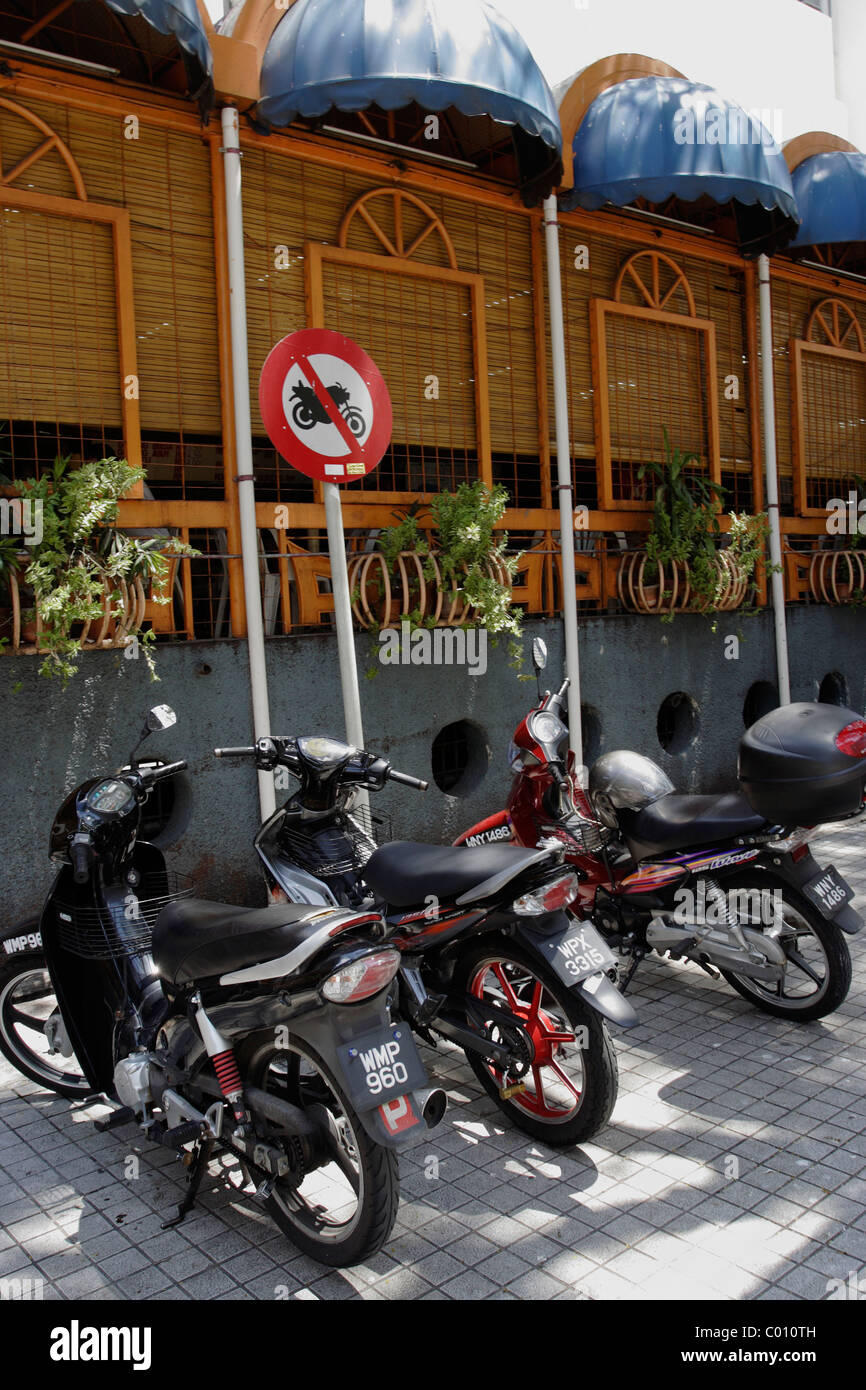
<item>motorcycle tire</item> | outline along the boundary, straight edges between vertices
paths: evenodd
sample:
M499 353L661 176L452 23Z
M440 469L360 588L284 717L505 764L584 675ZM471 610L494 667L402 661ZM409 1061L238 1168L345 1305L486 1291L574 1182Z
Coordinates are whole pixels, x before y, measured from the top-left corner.
M0 1052L13 1067L37 1085L70 1099L83 1099L94 1094L92 1086L78 1070L74 1058L70 1059L71 1065L66 1068L52 1064L43 1029L45 1021L57 1006L44 955L37 946L0 955ZM4 941L38 932L38 922L26 922L2 934Z
M617 1099L618 1069L614 1049L604 1021L535 956L510 942L495 939L473 945L461 956L454 973L454 988L508 1009L531 1035L533 1057L524 1064L523 1078L511 1072L508 1077L472 1049L465 1050L468 1062L486 1092L519 1129L554 1148L587 1141L607 1125ZM563 1064L580 1062L580 1086L576 1085ZM526 1089L504 1098L501 1090L526 1078ZM491 1037L497 1041L498 1025L491 1023Z
M802 895L786 883L773 879L773 891L780 895L783 921L793 931L780 941L794 968L786 971L786 978L775 986L756 981L743 974L719 968L725 980L742 996L769 1014L804 1023L824 1017L839 1007L848 994L852 976L851 956L843 934L835 924L829 921ZM767 887L768 879L763 873L725 881L726 888L734 887L748 891ZM798 957L819 980L811 979L812 989L805 983L811 976L797 964ZM791 939L795 932L797 937L795 946Z
M304 1177L301 1183L277 1178L264 1206L280 1230L304 1253L330 1267L346 1267L363 1262L379 1251L392 1231L399 1203L399 1176L397 1155L369 1137L339 1081L309 1044L292 1035L278 1046L273 1030L248 1037L236 1050L243 1084L257 1086L306 1109L313 1106L330 1128L335 1159ZM353 1190L357 1207L351 1215L344 1210ZM328 1202L337 1210L328 1212Z

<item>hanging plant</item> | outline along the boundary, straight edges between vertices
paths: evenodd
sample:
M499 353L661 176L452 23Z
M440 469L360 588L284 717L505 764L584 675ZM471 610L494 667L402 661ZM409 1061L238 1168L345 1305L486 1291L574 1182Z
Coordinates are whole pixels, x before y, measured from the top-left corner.
M15 484L19 495L40 511L42 536L29 550L31 557L22 576L34 595L34 612L22 616L36 618L38 647L45 656L38 670L42 676L59 678L64 688L75 673L89 626L101 621L100 640L110 624L120 628L119 646L136 639L144 656L152 680L157 678L153 653L154 633L141 631L144 590L153 585L152 599L167 604L170 596L166 590L170 563L163 552L191 555L198 553L179 539L159 537L144 539L127 535L116 527L118 501L145 477L144 471L113 457L71 468L68 459L57 457L51 471Z

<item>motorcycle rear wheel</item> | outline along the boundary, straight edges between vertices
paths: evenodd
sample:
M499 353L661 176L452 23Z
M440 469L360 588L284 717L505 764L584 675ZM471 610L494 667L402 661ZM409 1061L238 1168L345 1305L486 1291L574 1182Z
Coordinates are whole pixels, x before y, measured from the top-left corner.
M495 941L480 943L467 950L456 967L454 987L510 1011L531 1036L534 1055L523 1076L527 1089L504 1100L499 1091L514 1081L474 1051L466 1050L467 1060L487 1093L520 1130L554 1147L569 1146L589 1139L606 1126L617 1099L618 1071L614 1049L604 1021L569 990L547 966L514 944ZM491 1022L491 1037L497 1041L497 1024Z
M824 1017L838 1008L847 996L852 976L851 956L841 930L787 884L775 882L772 887L780 894L782 919L787 930L780 940L790 963L783 980L776 985L759 982L743 974L720 968L724 978L739 994L768 1013L798 1022L808 1022ZM737 880L737 887L748 889L764 886L767 880L762 875L752 875L747 879Z
M58 1054L56 1062L49 1051L44 1025L58 1006L44 957L38 949L28 950L0 958L0 1051L11 1065L36 1084L70 1099L82 1099L94 1094L93 1088L83 1075L74 1056L67 1060ZM15 929L19 932L34 930L34 923Z
M305 1176L300 1184L277 1179L264 1206L273 1220L298 1249L326 1265L344 1268L367 1260L383 1246L393 1227L399 1203L399 1174L396 1154L370 1138L339 1082L311 1046L292 1035L285 1046L276 1046L273 1030L249 1039L238 1050L238 1060L244 1084L258 1087L303 1108L314 1108L330 1131L331 1162Z

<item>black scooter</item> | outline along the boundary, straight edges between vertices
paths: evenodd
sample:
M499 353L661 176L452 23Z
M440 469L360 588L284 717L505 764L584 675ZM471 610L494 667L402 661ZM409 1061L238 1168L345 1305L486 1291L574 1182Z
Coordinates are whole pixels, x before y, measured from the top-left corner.
M51 1084L44 1051L22 1041L41 1006L43 1040L52 1052L76 1061L83 1075L61 1071L66 1094L105 1094L114 1107L100 1130L136 1122L149 1138L181 1153L188 1168L188 1189L171 1226L186 1217L214 1149L234 1155L256 1198L297 1247L328 1265L344 1266L366 1259L381 1247L393 1227L398 1201L397 1149L445 1113L444 1093L426 1090L426 1075L410 1032L393 1021L389 1002L401 954L383 941L388 930L378 912L285 903L258 909L195 899L188 885L167 868L161 851L137 839L144 804L153 786L186 767L185 761L145 766L135 757L143 737L175 723L175 714L165 705L151 710L129 765L113 776L87 780L66 798L52 827L50 853L60 867L38 927L57 1007L45 1018L47 993L38 969L15 969L13 952L0 970L0 1047L10 1062L35 1079Z
M300 780L299 790L262 827L255 841L273 900L383 913L389 946L400 951L398 1014L434 1048L442 1038L461 1047L485 1090L520 1129L552 1145L570 1145L588 1139L608 1122L617 1096L617 1061L604 1019L629 1027L638 1016L606 975L615 958L590 924L571 921L562 910L577 888L574 872L562 863L562 847L525 850L506 845L467 849L397 841L377 849L352 807L360 793L381 790L388 779L423 791L428 783L394 770L386 760L328 737L262 738L254 747L215 750L219 756L247 756L262 770L286 769Z

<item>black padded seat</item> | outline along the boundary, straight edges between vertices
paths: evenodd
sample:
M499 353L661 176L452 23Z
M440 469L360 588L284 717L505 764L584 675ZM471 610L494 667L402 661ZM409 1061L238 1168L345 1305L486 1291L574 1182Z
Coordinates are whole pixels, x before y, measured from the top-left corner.
M396 907L406 907L421 904L431 893L443 899L459 898L493 877L504 875L503 884L543 858L545 852L524 849L511 845L492 845L473 847L432 846L424 843L395 841L385 845L375 851L364 867L364 877L379 898Z
M714 795L694 795L669 793L638 812L619 812L619 822L634 859L641 860L661 853L754 834L767 828L767 821L754 811L744 796L738 793Z
M161 975L177 987L282 957L321 927L321 908L308 904L287 904L257 908L235 906L208 900L189 898L172 902L161 911L154 928L152 950L155 963Z

